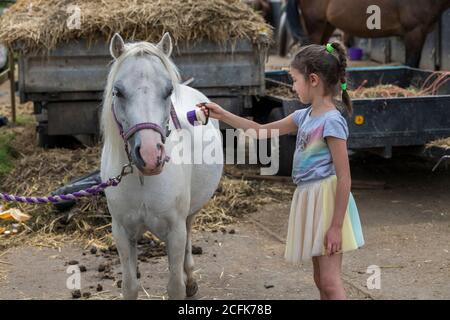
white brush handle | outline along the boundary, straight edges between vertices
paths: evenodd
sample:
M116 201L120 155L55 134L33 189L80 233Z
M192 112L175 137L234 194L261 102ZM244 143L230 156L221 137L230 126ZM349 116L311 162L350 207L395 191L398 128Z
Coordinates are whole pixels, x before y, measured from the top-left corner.
M204 113L201 109L196 109L195 111L197 120L203 124L207 123L206 122L206 117Z

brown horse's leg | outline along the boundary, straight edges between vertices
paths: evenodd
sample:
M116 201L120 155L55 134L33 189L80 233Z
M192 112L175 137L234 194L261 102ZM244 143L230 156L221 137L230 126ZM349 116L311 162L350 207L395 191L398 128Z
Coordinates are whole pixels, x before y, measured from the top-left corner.
M405 44L405 50L406 48L405 55L406 65L411 67L418 68L420 63L421 55L423 46L426 39L427 33L425 29L421 27L417 27L411 31L406 33L404 38Z
M313 26L309 27L308 25L308 30L312 30L311 31L309 34L309 36L311 43L316 44L321 44L322 42L323 35L324 29L324 22L320 23L320 25L317 21Z
M309 34L310 39L312 44L325 44L329 39L333 33L335 29L335 27L327 22L323 20L318 20L314 21L309 21L308 30L312 30Z
M343 40L344 43L346 47L352 47L354 44L354 37L350 34L348 33L344 33Z
M330 23L326 23L325 28L322 35L322 38L320 43L323 44L327 43L332 35L336 28L332 25Z

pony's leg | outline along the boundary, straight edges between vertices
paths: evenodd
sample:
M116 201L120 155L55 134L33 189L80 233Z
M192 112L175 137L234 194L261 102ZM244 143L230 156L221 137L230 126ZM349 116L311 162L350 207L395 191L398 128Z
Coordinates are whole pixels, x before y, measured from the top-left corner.
M191 215L187 217L186 223L187 235L185 253L184 265L184 269L186 277L186 296L191 297L196 294L198 290L198 286L193 274L194 266L194 262L192 253L191 230L195 215Z
M170 273L169 277L168 290L169 299L180 300L185 298L186 290L186 285L184 279L184 263L186 243L187 234L185 221L176 221L170 227L170 232L167 238L167 249Z
M137 248L136 241L131 238L122 225L112 222L112 231L121 262L122 270L122 290L123 298L127 300L134 300L138 298L139 283L137 277Z

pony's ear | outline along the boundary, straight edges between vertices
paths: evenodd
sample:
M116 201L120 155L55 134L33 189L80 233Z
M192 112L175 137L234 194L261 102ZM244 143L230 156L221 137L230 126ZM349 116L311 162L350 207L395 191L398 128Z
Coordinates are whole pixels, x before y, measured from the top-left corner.
M110 47L110 54L111 54L113 58L118 59L120 56L125 50L125 45L123 40L121 36L117 33L115 33L111 40Z
M172 52L173 47L171 37L169 33L167 31L163 36L161 40L157 45L157 46L166 56L170 56Z

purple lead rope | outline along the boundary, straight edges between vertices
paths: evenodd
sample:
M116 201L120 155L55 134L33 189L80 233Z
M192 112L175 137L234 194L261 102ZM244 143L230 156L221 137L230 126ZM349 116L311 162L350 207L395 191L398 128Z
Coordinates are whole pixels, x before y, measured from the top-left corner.
M33 204L38 203L57 203L69 200L75 200L82 197L91 196L100 193L109 187L118 185L123 177L133 172L133 168L131 162L123 167L121 172L117 177L111 178L107 181L92 187L72 193L60 195L56 195L47 197L28 197L12 195L4 193L0 193L0 199L5 201L16 202L20 202Z
M28 197L11 195L4 193L0 193L0 199L7 201L13 202L36 203L58 203L63 201L72 200L76 200L77 198L89 196L97 194L101 192L108 187L113 186L117 186L118 182L111 178L108 182L105 182L87 189L76 192L63 195L58 195L46 197Z

